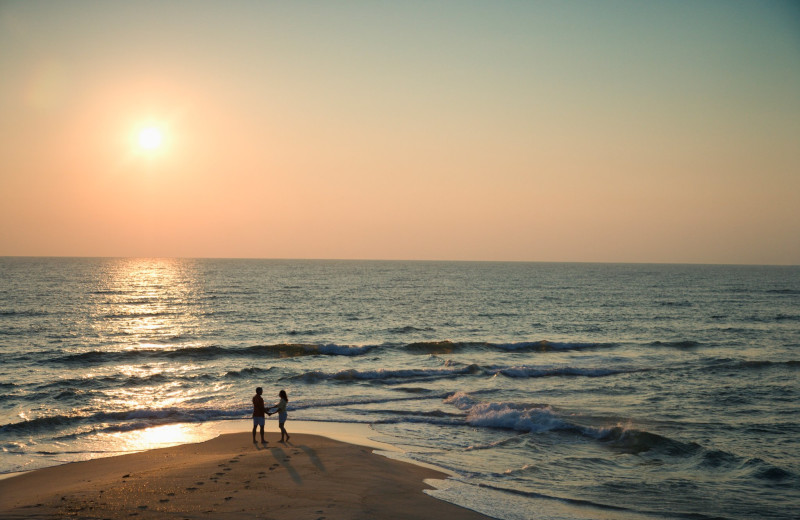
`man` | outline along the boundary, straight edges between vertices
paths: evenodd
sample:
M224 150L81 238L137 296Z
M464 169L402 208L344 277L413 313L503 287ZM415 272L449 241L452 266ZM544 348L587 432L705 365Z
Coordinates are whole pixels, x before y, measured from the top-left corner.
M254 408L253 413L253 428L252 432L254 445L256 442L256 431L257 427L260 427L261 444L266 444L266 441L264 437L265 417L265 405L262 396L262 387L256 387L256 395L252 398Z

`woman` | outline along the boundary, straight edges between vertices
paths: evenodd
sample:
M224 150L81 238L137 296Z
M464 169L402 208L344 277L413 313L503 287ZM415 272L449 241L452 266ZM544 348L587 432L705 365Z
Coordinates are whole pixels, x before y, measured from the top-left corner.
M280 399L279 403L269 408L275 410L268 414L271 415L277 412L279 415L279 427L281 431L281 437L280 442L288 442L290 437L284 426L287 418L287 413L286 409L288 402L288 397L285 390L281 390L278 395Z

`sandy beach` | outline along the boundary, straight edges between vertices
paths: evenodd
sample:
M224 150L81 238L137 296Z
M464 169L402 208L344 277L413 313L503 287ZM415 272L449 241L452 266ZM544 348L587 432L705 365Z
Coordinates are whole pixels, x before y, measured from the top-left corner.
M0 481L0 517L7 519L57 518L122 519L176 518L341 519L371 518L394 519L429 519L433 518L486 519L484 515L433 498L423 493L425 479L446 478L441 472L373 454L372 448L307 434L293 434L289 443L253 444L250 432L225 434L208 441L45 468Z

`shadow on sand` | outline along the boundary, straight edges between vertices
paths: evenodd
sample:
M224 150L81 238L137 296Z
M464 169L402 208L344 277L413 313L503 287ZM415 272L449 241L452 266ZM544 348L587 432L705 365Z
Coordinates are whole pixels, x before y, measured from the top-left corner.
M300 485L304 482L301 477L294 467L290 464L291 457L280 447L270 448L270 450L273 456L278 462L286 468L289 474L292 479L296 484Z

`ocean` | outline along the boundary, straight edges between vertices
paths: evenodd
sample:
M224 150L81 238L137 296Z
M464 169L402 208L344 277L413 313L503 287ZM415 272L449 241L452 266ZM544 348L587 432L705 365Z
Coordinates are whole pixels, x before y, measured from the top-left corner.
M0 473L10 473L165 445L211 434L208 425L244 420L251 415L254 388L261 385L269 403L281 388L289 392L289 433L293 420L367 424L373 439L400 448L405 458L443 468L454 475L431 495L507 520L543 517L563 506L580 518L799 519L800 512L800 267L614 264L166 259L0 258ZM278 429L270 418L268 433L276 441Z

